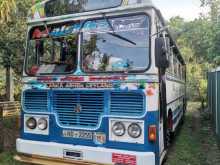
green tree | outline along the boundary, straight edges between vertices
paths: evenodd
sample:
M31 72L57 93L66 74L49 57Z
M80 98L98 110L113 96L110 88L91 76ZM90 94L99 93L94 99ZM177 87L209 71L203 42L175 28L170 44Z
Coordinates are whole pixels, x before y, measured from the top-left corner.
M11 17L11 15L14 11L15 13L16 5L16 1L14 0L1 0L0 3L0 21L1 23L10 21Z
M16 11L13 5L11 10L6 10L7 11L11 11L9 12L5 12L3 13L8 13L7 19L3 18L1 23L0 30L0 64L6 68L7 72L6 76L6 80L10 81L11 73L9 69L10 68L12 67L16 74L15 77L17 81L15 81L16 83L16 87L20 88L20 76L16 75L21 75L23 59L24 55L26 26L26 19L28 11L32 3L31 0L19 0L21 1L16 1ZM9 85L11 84L8 82L6 82L7 86L6 90L7 89L11 89ZM0 12L1 11L5 10L5 9L5 6L4 8L0 8ZM4 1L0 1L1 3Z
M31 5L31 0L23 0L21 1L17 1L16 5L17 9L15 13L11 13L11 17L10 21L7 22L5 21L1 24L0 29L0 60L4 66L5 66L9 65L13 67L17 74L21 74L23 58L25 51L25 41L26 27L27 29L26 22L26 17Z
M210 27L209 30L211 30L212 36L211 41L210 52L206 54L208 56L210 60L209 61L216 64L219 64L219 57L217 56L220 56L220 0L201 0L202 6L208 7L210 10L210 11L206 17L209 19L209 23Z
M190 22L187 22L183 19L179 17L175 17L170 19L169 24L171 32L176 40L179 47L187 65L187 94L189 99L194 100L198 100L202 102L206 99L206 91L207 85L206 74L211 66L208 62L213 60L209 57L211 56L212 40L212 30L210 30L209 20L204 17L195 20Z

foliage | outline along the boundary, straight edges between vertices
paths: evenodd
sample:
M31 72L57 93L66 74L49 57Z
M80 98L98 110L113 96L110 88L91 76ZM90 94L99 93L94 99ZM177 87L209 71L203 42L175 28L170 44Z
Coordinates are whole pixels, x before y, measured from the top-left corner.
M213 34L209 37L211 41L210 49L210 52L206 55L210 57L211 57L211 62L219 61L217 60L219 59L215 59L219 56L220 52L220 17L220 0L201 0L202 4L202 6L205 6L209 8L210 10L209 14L205 17L210 21L208 21L209 25L209 29L206 29L206 31L208 30Z
M16 13L12 13L11 17L12 17L10 21L2 23L0 27L0 56L1 60L0 60L4 66L9 65L11 65L17 73L21 73L24 53L25 41L26 21L26 17L30 1L31 0L26 0L22 1L17 1L17 11Z
M200 18L194 20L190 22L186 22L183 18L178 17L174 17L170 19L169 24L171 31L179 46L186 62L187 66L187 82L188 90L187 88L188 97L191 99L203 101L206 99L207 83L207 73L211 68L215 67L220 64L220 56L219 58L220 52L220 19L219 14L220 4L220 0L201 0L201 6L205 6L211 10L207 15L201 15Z
M0 3L0 23L6 22L10 21L11 17L11 14L15 12L16 4L15 0L1 0Z
M25 40L26 22L26 18L29 7L30 9L31 3L32 5L31 0L24 0L16 1L16 10L14 10L15 8L15 0L0 0L0 13L4 13L4 15L0 15L1 24L0 29L0 65L4 67L8 66L12 66L16 74L15 77L15 92L16 96L20 91L21 81L20 82L21 76L23 59L25 52L24 50L25 46ZM5 89L5 79L3 75L5 75L4 70L3 71L1 67L0 86L0 92L1 97L4 94L3 89ZM2 7L3 5L7 7ZM12 3L11 5L9 4Z

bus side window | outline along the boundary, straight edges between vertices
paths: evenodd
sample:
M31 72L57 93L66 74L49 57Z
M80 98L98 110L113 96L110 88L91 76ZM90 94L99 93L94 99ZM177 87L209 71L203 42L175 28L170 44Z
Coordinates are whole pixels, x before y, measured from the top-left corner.
M174 52L173 47L171 52L172 54L171 64L172 62L172 75L176 74L174 72L175 67L174 60Z
M174 67L174 76L177 77L178 73L177 64L177 60L175 55L174 57L174 61L173 59L174 65L173 63Z
M177 73L176 77L179 78L180 76L179 67L179 63L177 58L176 60L177 61L176 66Z
M184 66L181 66L181 71L182 75L181 76L181 80L184 80L184 71L183 70Z
M182 66L182 68L183 80L184 82L186 79L186 66Z
M182 72L181 65L178 61L178 69L179 75L178 76L181 81L182 78Z
M174 70L173 59L173 49L171 48L169 56L169 66L168 71L172 76L174 74L173 71L174 73L173 68Z
M180 79L183 80L183 76L182 67L180 64L180 70L181 76L180 74Z

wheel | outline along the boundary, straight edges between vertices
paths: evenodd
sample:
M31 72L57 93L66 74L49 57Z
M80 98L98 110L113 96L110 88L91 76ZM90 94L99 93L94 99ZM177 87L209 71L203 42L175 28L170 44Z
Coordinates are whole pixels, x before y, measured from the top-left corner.
M166 139L167 145L168 148L172 143L174 136L173 129L172 131L173 127L173 124L172 113L170 110L168 117L168 126Z

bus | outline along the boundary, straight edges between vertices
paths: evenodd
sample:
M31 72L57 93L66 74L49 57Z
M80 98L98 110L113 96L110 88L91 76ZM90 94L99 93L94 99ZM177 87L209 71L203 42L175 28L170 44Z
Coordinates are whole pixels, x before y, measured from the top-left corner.
M21 133L16 142L17 154L16 159L20 161L42 164L91 164L134 165L158 165L162 164L172 140L173 135L182 121L186 110L186 65L176 44L170 33L160 12L149 0L46 0L33 6L29 12L28 21L26 52L23 73L23 87L21 99L22 110L21 115Z

